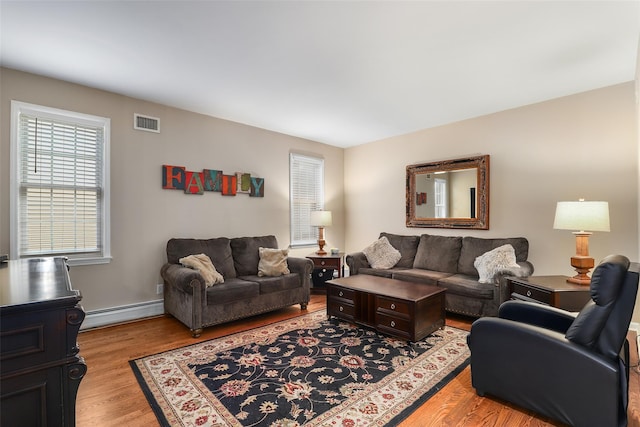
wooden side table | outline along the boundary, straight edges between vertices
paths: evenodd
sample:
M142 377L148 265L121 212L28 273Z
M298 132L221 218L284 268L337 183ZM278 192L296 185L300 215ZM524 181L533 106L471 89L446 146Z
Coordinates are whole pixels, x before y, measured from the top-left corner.
M589 286L572 284L567 282L567 276L533 276L526 278L507 277L512 299L536 302L548 305L570 311L580 311L587 302L591 299Z
M323 255L319 255L315 253L310 254L305 258L311 259L314 264L314 268L332 268L338 270L338 277L342 277L344 272L343 271L343 260L345 253L341 252L335 255L329 254Z
M333 255L329 253L325 255L319 255L316 253L309 254L306 258L311 259L314 264L314 269L333 269L337 270L338 274L338 278L343 277L343 258L345 254L344 252L340 252L339 254ZM325 288L324 286L320 287L315 286L311 289L317 291L319 290L324 292ZM327 277L326 280L330 280L334 277Z

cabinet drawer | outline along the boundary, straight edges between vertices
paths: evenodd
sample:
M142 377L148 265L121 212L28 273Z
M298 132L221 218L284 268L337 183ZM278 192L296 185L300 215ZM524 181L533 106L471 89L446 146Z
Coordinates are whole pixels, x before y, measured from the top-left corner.
M405 301L378 296L376 299L376 311L383 311L392 316L399 314L401 315L408 316L410 315L410 305Z
M356 294L355 291L337 286L331 286L329 292L328 298L338 298L346 300L354 304Z
M551 292L546 291L530 286L526 285L516 282L512 282L512 293L521 296L544 303L550 305L552 300Z
M336 269L340 267L340 260L335 258L330 258L332 259L314 259L314 264L316 267L335 268L337 268Z
M409 337L411 332L411 322L408 321L408 319L400 318L379 313L376 313L376 329L394 335L398 336Z
M340 318L352 321L355 319L355 310L353 305L340 300L329 299L327 306L327 314L336 316Z

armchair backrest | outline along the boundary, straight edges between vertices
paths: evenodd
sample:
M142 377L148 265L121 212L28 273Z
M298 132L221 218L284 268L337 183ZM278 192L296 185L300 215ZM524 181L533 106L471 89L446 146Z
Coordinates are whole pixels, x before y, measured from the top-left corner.
M618 357L626 336L633 312L638 286L638 272L637 266L630 270L630 263L627 257L619 255L610 255L602 260L593 272L591 281L590 290L592 300L585 305L565 334L567 339L590 348L613 360Z

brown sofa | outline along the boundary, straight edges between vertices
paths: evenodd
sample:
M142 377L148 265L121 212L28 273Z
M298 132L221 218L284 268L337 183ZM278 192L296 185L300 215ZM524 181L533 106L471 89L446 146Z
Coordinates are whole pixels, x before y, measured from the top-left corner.
M438 286L446 289L446 311L475 317L490 316L497 316L499 305L510 298L506 276L529 277L533 272L535 267L527 260L529 244L527 238L485 238L429 235L411 236L398 235L382 232L379 237L386 236L390 244L401 253L401 257L395 266L389 269L380 269L372 268L363 252L348 254L346 260L351 275L367 274ZM479 283L479 273L474 266L474 262L477 257L504 244L511 244L515 250L516 260L519 267L501 270L495 276L494 283Z
M310 275L313 269L313 263L310 259L289 257L286 261L291 274L258 277L259 248L278 248L275 236L255 237L196 239L181 238L169 240L167 244L167 263L161 268L161 274L164 281L164 302L165 312L175 317L189 327L194 337L199 336L203 328L297 304L305 310L310 298ZM208 255L217 271L223 276L224 282L207 287L201 274L196 270L182 266L179 262L181 258L202 253Z

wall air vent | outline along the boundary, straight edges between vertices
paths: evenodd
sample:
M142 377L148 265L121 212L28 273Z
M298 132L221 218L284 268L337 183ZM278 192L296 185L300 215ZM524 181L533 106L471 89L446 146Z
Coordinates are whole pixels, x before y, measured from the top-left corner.
M158 118L142 115L134 112L134 129L158 133L160 133L160 119Z

